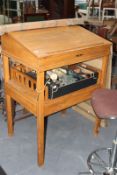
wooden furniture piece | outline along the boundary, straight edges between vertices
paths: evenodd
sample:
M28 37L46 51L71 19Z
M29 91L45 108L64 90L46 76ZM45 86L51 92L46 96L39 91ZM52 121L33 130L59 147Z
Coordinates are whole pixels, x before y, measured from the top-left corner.
M112 64L113 62L112 67L112 78L111 85L112 89L117 89L117 75L116 71L117 65L117 18L113 23L113 24L110 29L108 33L108 37L110 40L111 42L112 40L113 46L113 59Z
M74 110L82 115L87 119L95 123L97 121L97 117L92 107L90 100L86 100L88 101L84 101L72 107L73 109ZM111 82L112 66L112 53L111 53L108 63L106 75L105 79L106 77L105 83L106 81L105 86L106 88L110 89L111 87ZM93 60L88 61L88 64L93 66L94 67L98 67L96 68L101 69L102 65L102 64L101 60L97 59ZM102 119L101 122L101 127L106 127L108 125L107 121Z
M8 132L9 136L12 136L14 131L13 126L13 118L12 101L14 100L20 104L37 117L37 130L38 160L38 164L43 166L44 162L44 118L56 112L63 110L83 101L90 99L92 93L96 88L104 87L107 67L111 44L110 42L94 34L79 26L66 26L62 27L58 27L39 29L7 33L2 36L2 54L4 66L4 81L6 98L7 110ZM98 80L96 84L71 93L65 95L54 99L48 99L48 90L46 86L45 77L45 71L57 68L82 62L86 62L95 59L101 60L102 64L101 68L99 70L99 75ZM31 70L35 71L37 76L36 83L35 85L32 79L27 80L25 77L25 73L27 70ZM11 74L12 69L11 64L15 65L20 67L18 77L17 78L17 74ZM22 76L21 71L23 72L23 78ZM24 65L24 70L22 67Z
M103 1L102 6L102 20L103 22L105 18L109 19L112 18L117 19L117 11L116 13L117 9L117 0L106 0L108 1Z
M101 20L101 12L102 0L89 0L89 3L87 9L87 19L92 16L93 17L94 17L94 13L97 13L98 15L98 19ZM96 16L96 15L95 14L95 16Z
M51 19L57 19L70 18L74 18L75 16L75 14L74 3L75 5L74 0L50 0L50 6L49 8Z
M94 130L95 134L98 134L99 132L101 121L103 119L107 120L110 119L116 119L117 117L117 109L116 105L117 99L117 90L112 90L103 88L99 88L101 89L95 90L92 94L91 103L95 112L97 116L97 120Z
M97 120L94 130L95 128L95 133L98 134L99 132L100 124L102 119L108 120L117 119L117 90L113 90L102 88L96 90L92 93L91 102L92 106L97 116ZM88 167L90 171L91 174L116 174L117 164L117 130L116 133L115 137L113 141L112 147L105 148L105 147L94 150L89 154L87 161Z
M3 12L4 16L7 16L8 18L8 22L6 23L11 23L11 19L12 21L13 22L18 21L16 22L23 21L24 9L24 0L4 0L3 3ZM6 24L5 18L4 20L4 24Z

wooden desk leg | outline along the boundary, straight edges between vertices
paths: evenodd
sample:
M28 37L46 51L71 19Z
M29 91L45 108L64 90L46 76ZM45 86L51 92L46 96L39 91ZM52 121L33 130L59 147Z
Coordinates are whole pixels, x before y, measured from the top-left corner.
M65 116L66 114L67 109L65 109L61 111L62 116Z
M12 101L11 97L6 93L8 92L5 92L6 103L7 117L8 132L9 136L12 136L13 134L13 112L12 105ZM7 56L3 55L3 59L4 73L4 87L5 85L9 80L10 78L9 63L9 58Z
M6 95L6 105L7 115L7 119L8 131L8 135L11 136L12 136L14 132L13 125L13 111L12 107L13 103L12 105L13 102L10 96L8 95Z
M101 87L105 87L106 83L106 78L107 68L109 57L109 55L105 56L102 58L102 67L101 80L100 81Z
M41 73L37 73L37 91L39 95L38 94L37 105L37 139L38 155L38 162L39 166L42 166L44 163L44 74L43 72Z

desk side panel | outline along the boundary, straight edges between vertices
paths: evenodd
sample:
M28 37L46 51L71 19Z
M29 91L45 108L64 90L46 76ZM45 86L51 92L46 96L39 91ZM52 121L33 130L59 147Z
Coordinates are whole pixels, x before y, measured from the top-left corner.
M82 101L90 99L92 92L96 89L101 87L99 86L101 85L97 84L89 87L87 87L78 91L76 91L58 98L45 101L45 116L46 116L59 111L62 110L63 110L77 104L78 103L82 102Z
M37 57L34 55L27 49L22 45L15 40L7 34L6 34L2 36L2 54L3 54L9 57L10 58L11 58L20 63L28 67L33 69L37 69L38 65L37 67Z
M20 86L19 84L14 81L8 81L8 83L5 83L5 90L6 94L10 96L13 99L24 107L30 112L35 115L36 115L36 108L37 96L36 92L30 91L29 92L28 88Z

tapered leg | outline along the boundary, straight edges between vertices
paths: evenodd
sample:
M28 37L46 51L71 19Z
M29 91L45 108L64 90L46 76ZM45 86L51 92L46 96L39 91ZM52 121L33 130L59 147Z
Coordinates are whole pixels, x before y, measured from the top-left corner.
M8 135L11 136L12 136L14 132L13 123L13 107L12 109L13 105L12 107L13 103L13 102L10 96L8 95L6 95L6 105L7 115L7 119L8 131Z
M101 119L100 118L96 118L96 121L94 129L94 134L97 135L98 135L101 123Z
M42 166L44 163L44 73L37 73L37 90L38 94L37 103L37 138L38 154L38 162L39 166Z
M67 111L67 109L61 111L62 116L65 116Z
M13 111L12 102L13 102L11 97L7 94L7 91L5 87L6 93L5 91L5 95L6 105L7 117L8 131L9 136L12 136L13 134ZM9 62L9 58L5 55L3 55L3 59L4 73L4 87L7 85L5 84L9 81L10 77L10 71L9 64L10 66Z
M41 166L44 164L44 118L37 116L37 138L38 152L38 165Z

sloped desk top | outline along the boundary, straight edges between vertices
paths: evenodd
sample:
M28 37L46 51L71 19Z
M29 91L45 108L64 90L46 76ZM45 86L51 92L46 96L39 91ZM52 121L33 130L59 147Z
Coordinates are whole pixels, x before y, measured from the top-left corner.
M7 34L2 37L4 41L2 44L3 51L7 53L5 54L11 54L14 58L14 56L18 58L18 60L22 61L28 65L26 66L33 67L39 67L43 64L45 64L45 57L47 62L47 58L48 60L51 65L47 65L50 67L46 68L45 66L45 69L51 68L52 62L50 61L53 61L53 56L55 57L56 55L56 60L60 61L60 56L63 55L67 56L69 53L78 55L81 54L81 50L88 49L96 47L104 50L106 49L101 47L105 46L109 46L110 42L96 35L81 27L77 26L71 26L69 27L64 27L48 28L31 30L16 32L12 32ZM95 57L97 53L97 57L100 56L98 55L100 54L95 52ZM12 44L9 45L10 41ZM68 58L66 59L72 59L70 58L66 57ZM23 56L26 55L25 57Z

